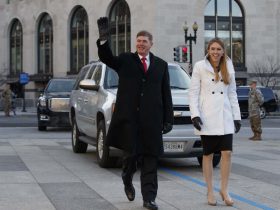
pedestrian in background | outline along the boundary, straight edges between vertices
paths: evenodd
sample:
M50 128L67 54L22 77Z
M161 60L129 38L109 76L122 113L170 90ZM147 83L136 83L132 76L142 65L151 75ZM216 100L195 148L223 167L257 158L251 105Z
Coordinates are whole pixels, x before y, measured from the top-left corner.
M10 89L10 85L8 84L6 84L4 89L2 93L3 103L5 116L10 116L11 107L11 103L12 91Z
M113 69L118 73L119 81L116 102L106 141L106 145L118 148L124 151L122 178L124 185L124 190L129 201L133 201L135 197L135 190L132 182L133 176L137 169L137 162L141 161L141 191L143 199L143 206L148 209L154 210L159 209L155 201L157 195L158 185L157 176L158 158L163 152L163 145L162 134L171 131L173 123L173 110L168 68L167 62L152 54L150 50L153 44L153 39L152 34L147 31L141 31L137 33L136 40L136 53L122 53L118 56L113 56L109 43L109 27L108 18L104 17L97 20L99 31L99 38L97 42L99 58L104 63Z
M258 89L257 88L257 82L256 80L252 80L249 82L250 88L250 89L248 97L248 109L249 117L251 128L253 132L253 136L248 139L256 141L263 139L261 138L262 130L261 125L260 108L264 101L264 98L260 90Z
M213 167L212 163L214 153L221 152L221 183L220 194L226 205L230 206L234 203L228 192L228 183L231 167L231 160L233 133L237 133L240 129L241 125L241 117L240 110L237 98L235 76L234 68L232 62L229 57L227 57L224 44L220 39L214 38L208 43L207 54L204 59L196 63L193 70L189 92L190 108L192 121L195 128L195 134L201 136L203 151L203 173L207 186L207 200L209 205L217 205L213 187Z
M16 115L16 95L12 90L11 93L11 109L14 115L15 117Z

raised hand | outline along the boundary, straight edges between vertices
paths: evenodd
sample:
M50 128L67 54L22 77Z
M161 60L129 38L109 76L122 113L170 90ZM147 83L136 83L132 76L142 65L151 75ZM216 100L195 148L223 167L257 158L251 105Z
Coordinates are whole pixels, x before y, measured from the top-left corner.
M108 40L109 38L109 22L107 17L100 17L97 21L98 28L99 32L99 39L102 41Z

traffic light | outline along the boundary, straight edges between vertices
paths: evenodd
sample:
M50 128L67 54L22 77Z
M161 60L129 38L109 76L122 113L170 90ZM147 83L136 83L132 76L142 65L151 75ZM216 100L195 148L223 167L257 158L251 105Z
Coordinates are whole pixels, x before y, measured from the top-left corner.
M182 46L181 50L182 48L182 62L187 62L188 58L188 48L186 46Z
M180 62L180 47L178 46L179 47L175 47L174 50L174 61L176 62Z

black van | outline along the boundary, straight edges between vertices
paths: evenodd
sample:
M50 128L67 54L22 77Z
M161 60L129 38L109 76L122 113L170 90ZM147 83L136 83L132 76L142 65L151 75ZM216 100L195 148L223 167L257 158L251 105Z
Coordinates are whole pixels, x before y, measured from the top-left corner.
M277 102L274 94L271 88L267 87L257 87L262 93L264 97L264 103L261 108L261 117L262 119L266 117L267 113L277 111ZM239 105L240 106L241 116L243 119L248 117L248 95L250 88L249 86L240 86L238 87L237 88L237 93Z

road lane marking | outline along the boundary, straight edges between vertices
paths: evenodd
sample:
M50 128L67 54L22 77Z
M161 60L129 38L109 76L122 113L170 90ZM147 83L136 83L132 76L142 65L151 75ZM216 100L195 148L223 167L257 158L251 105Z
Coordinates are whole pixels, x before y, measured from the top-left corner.
M163 171L169 174L180 178L194 183L203 187L206 187L206 183L198 179L185 175L167 168L159 168ZM254 201L247 199L234 193L229 193L232 198L234 198L234 199L242 202L260 209L267 210L276 210L276 209L269 207L260 203L258 203ZM214 186L214 190L217 192L221 191L220 190L219 188L215 187Z

